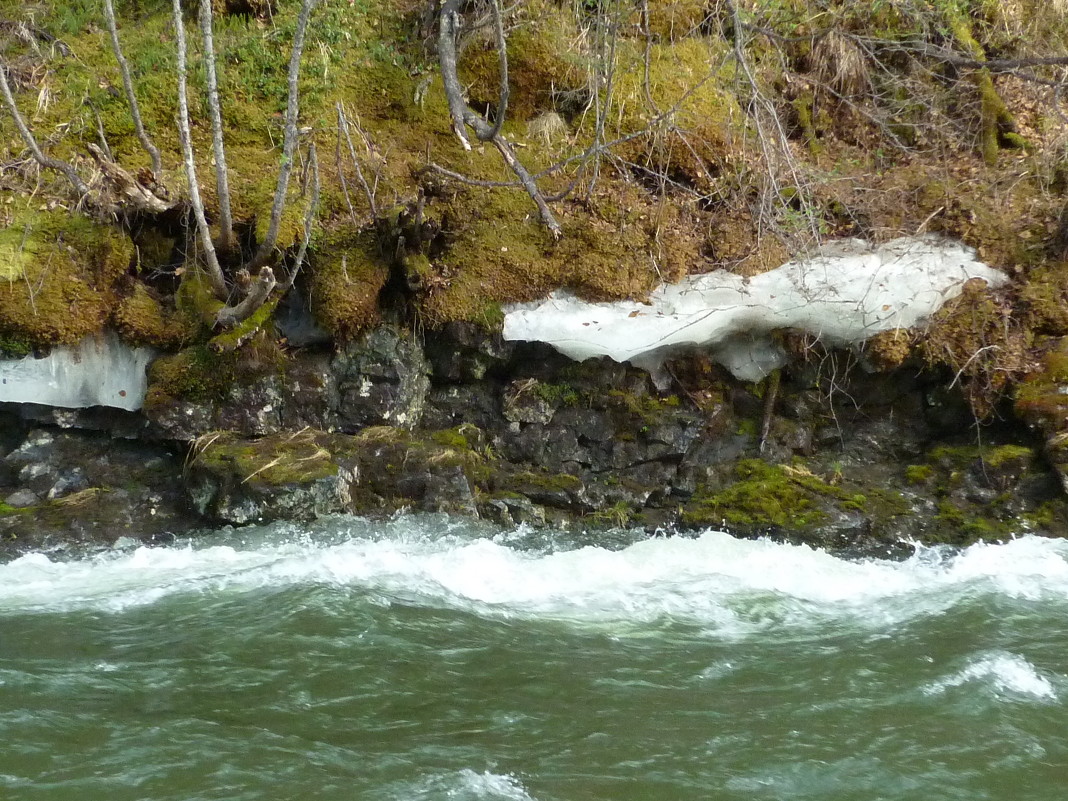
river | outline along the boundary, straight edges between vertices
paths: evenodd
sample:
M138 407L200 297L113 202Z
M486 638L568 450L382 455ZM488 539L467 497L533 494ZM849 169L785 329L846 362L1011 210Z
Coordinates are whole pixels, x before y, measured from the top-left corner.
M1068 542L1030 537L958 551L922 548L908 561L847 560L805 547L733 539L721 533L652 539L626 530L596 537L500 530L442 517L401 517L383 524L352 518L221 532L164 548L122 544L111 552L63 559L32 553L0 567L0 797L6 801L310 801L317 799L505 801L667 801L736 799L1058 801L1068 798Z

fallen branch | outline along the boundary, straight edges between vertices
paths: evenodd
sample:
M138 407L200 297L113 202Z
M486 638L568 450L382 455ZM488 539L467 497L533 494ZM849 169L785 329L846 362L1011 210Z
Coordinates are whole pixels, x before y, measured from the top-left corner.
M218 312L215 321L217 326L223 328L232 328L247 319L264 304L277 284L274 274L270 267L264 266L260 271L256 280L249 289L248 294L238 303L232 306L226 306Z
M111 159L96 145L91 143L86 146L105 177L113 186L117 195L124 199L119 205L125 208L157 214L167 211L175 204L159 197Z

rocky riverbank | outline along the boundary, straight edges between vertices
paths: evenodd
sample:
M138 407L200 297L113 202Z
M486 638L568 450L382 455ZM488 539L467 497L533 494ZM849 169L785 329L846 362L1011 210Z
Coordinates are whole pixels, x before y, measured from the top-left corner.
M1030 429L1006 406L998 422L974 426L966 401L947 373L927 371L914 361L877 373L843 351L799 358L760 385L737 381L701 356L669 361L670 387L659 391L646 372L605 360L570 361L542 345L506 342L474 325L456 323L423 338L395 326L380 326L337 350L309 348L249 366L223 393L194 399L168 396L158 374L168 368L166 356L149 370L156 378L144 411L72 410L8 403L0 415L0 535L7 555L28 549L110 544L122 536L156 542L203 527L350 513L385 516L404 508L476 516L505 525L566 526L589 530L628 525L668 532L712 526L743 536L767 535L831 548L884 553L906 540L963 543L1033 531L1059 536L1068 532L1068 504L1041 432ZM187 364L183 380L198 379Z

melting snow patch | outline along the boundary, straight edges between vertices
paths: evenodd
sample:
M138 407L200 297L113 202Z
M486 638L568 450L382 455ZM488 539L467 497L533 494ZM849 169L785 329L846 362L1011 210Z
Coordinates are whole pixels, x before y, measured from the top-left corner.
M661 286L652 292L648 302L588 303L560 290L541 302L511 305L505 309L504 339L546 342L574 360L603 356L657 370L667 356L690 347L711 348L713 357L742 380L758 380L785 362L785 354L769 333L786 329L807 332L834 346L857 344L882 331L911 327L926 320L946 302L959 295L966 280L981 277L992 287L1004 283L1005 276L977 260L974 250L952 240L930 235L897 239L878 246L854 238L828 244L811 258L799 259L749 279L723 271L688 277L676 284Z
M98 337L88 337L75 347L57 347L45 358L26 357L22 359L0 360L0 401L39 404L70 408L81 408L93 406L107 406L133 411L141 408L147 388L146 369L156 352L146 347L132 348L122 343L114 334L109 333Z

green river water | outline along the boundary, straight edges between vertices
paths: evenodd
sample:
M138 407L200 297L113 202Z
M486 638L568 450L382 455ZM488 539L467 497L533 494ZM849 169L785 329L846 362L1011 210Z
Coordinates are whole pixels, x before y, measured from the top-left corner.
M628 531L598 536L596 547L559 535L494 530L436 517L402 517L383 524L344 517L316 524L226 532L162 548L125 547L77 559L32 554L0 566L0 800L5 801L391 800L672 801L676 799L963 800L1062 801L1068 798L1068 542L1030 537L958 552L926 548L907 561L845 560L808 548L733 539L723 534L651 539Z

